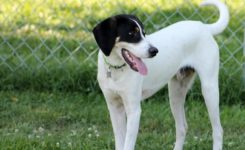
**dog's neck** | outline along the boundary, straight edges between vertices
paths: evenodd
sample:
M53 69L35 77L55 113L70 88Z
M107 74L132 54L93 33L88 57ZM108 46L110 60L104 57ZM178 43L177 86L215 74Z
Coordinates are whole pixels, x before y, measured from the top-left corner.
M121 76L119 75L126 67L127 66L126 63L116 52L112 51L110 55L109 56L105 56L102 52L102 58L106 72L107 79L108 78L110 78L114 80L118 80L116 79ZM117 78L115 78L116 76Z
M104 61L104 62L109 69L120 69L126 66L126 64L124 60L113 50L110 55L111 56L107 56L103 55Z

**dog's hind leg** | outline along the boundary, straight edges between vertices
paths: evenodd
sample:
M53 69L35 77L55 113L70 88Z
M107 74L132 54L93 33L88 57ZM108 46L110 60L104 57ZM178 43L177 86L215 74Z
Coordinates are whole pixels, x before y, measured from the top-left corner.
M187 130L187 124L186 120L184 107L185 99L187 93L193 82L195 78L195 73L193 69L191 68L183 68L178 72L176 76L171 79L168 85L170 102L170 105L173 116L175 120L176 132L176 140L174 150L182 150Z
M209 68L212 70L200 70L198 73L200 77L202 90L202 94L203 94L208 111L209 117L210 119L213 132L212 134L213 138L213 150L222 150L223 132L223 130L220 122L219 105L219 95L218 78L218 64L216 65L211 65L213 66L217 66L217 67L213 67Z

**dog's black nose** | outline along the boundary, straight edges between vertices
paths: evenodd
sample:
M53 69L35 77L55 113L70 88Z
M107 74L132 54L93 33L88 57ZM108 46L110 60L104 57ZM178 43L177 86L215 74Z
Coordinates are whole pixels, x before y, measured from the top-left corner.
M158 53L158 49L152 46L151 46L148 51L149 51L150 58L151 57L157 56L155 55Z

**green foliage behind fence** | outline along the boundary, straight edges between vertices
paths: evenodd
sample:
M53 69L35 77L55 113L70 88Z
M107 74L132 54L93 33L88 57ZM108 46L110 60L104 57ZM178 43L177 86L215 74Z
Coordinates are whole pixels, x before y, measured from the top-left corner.
M200 20L209 23L213 22L218 19L218 14L217 10L211 7L199 8L198 4L202 1L198 0L187 1L177 0L156 0L150 1L142 0L134 1L110 0L106 1L86 0L77 1L75 0L42 0L38 1L26 0L0 0L1 3L0 8L0 90L25 90L29 89L38 90L48 90L55 91L57 90L86 92L99 91L96 80L96 60L98 48L97 47L91 33L92 28L100 21L112 15L123 13L129 13L137 15L144 23L147 33L151 33L175 22L188 19ZM216 37L221 49L221 66L220 79L221 97L226 97L225 102L238 102L244 100L244 96L241 89L242 70L243 58L242 49L243 34L245 15L245 2L241 0L234 1L226 0L231 12L231 20L229 26L224 33ZM194 89L198 94L199 85L197 84Z

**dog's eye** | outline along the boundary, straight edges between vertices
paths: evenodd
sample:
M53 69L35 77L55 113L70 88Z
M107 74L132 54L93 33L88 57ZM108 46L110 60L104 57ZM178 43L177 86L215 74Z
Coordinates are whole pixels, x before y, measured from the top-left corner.
M136 33L140 31L138 27L136 27L135 30Z

